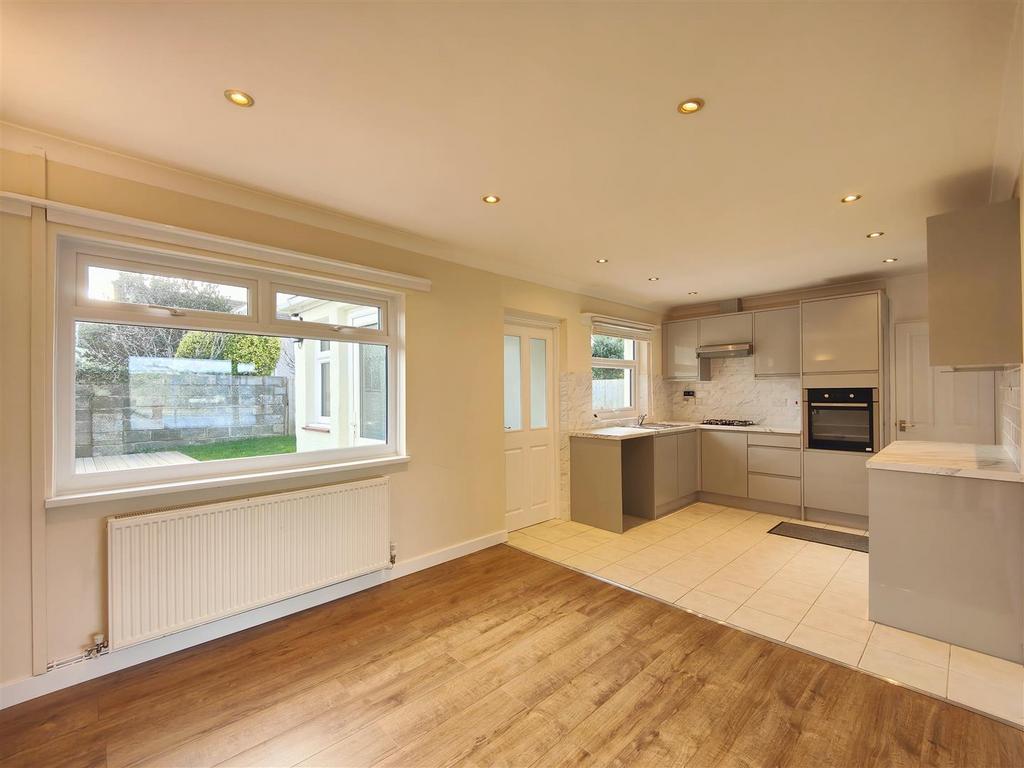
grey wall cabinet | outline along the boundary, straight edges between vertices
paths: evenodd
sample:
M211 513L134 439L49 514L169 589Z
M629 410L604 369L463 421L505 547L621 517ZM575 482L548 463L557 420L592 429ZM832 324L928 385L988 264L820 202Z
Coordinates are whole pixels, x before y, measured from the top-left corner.
M720 494L746 498L748 494L747 487L747 433L741 432L702 430L700 434L701 448L701 491Z
M665 323L663 327L663 374L667 379L682 380L696 380L698 376L698 362L696 356L696 349L699 343L699 320L688 320Z
M868 513L868 471L866 465L869 455L836 451L804 451L803 459L804 503L805 507L866 517Z
M880 298L878 292L858 295L805 301L801 304L802 360L803 371L809 373L824 373L870 371L878 371L880 367L881 332L880 319Z
M955 366L1014 365L1022 362L1022 314L1019 200L1013 199L1006 202L930 217L927 221L929 328L930 365Z
M700 319L700 345L710 345L748 342L753 342L753 331L752 316L750 312L725 315Z
M800 309L795 307L753 313L754 376L800 376Z
M677 434L677 466L678 498L686 497L697 492L699 488L699 431Z

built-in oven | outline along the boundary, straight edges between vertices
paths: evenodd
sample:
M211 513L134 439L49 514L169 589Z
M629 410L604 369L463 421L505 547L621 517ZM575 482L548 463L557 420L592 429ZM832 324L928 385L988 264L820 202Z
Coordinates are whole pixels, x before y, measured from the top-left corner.
M878 388L821 388L804 390L804 433L807 448L859 452L877 452L879 445Z

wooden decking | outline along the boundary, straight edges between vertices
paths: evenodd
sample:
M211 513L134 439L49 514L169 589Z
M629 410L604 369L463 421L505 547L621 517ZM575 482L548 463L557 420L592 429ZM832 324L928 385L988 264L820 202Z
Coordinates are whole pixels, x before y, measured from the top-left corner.
M955 706L708 620L500 545L288 618L0 712L0 762L10 766L105 766L154 765L535 766L590 765L643 766L1024 766L1024 737L1020 731Z
M84 458L77 458L75 462L75 470L78 474L162 466L194 463L198 460L177 451L162 451L156 452L109 456L100 456Z

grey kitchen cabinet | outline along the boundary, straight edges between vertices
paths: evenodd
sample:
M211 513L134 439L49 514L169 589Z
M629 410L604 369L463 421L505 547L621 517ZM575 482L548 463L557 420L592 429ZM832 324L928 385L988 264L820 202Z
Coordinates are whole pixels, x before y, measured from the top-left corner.
M666 379L681 380L696 380L698 376L698 363L696 355L696 349L699 343L699 320L694 320L668 322L663 325L663 374Z
M799 306L781 309L756 312L753 316L754 376L800 376L800 311Z
M677 434L655 436L653 450L654 501L656 509L678 498L678 467Z
M871 455L851 452L810 450L803 452L804 505L808 508L861 516L868 516L868 472L866 464Z
M678 485L677 492L679 499L695 494L699 488L699 431L677 434L677 481Z
M739 431L726 431L702 430L700 434L701 456L701 490L708 493L713 493L745 498L748 494L747 441L747 433Z
M927 224L929 330L929 356L931 366L976 366L1021 364L1022 358L1022 310L1019 200L1012 199L1005 202L929 217Z
M880 371L881 329L881 317L880 296L878 292L864 294L808 300L801 303L802 355L802 368L805 373L825 373L871 371Z
M735 343L749 343L753 341L753 325L751 313L747 312L704 318L699 319L700 337L700 346Z

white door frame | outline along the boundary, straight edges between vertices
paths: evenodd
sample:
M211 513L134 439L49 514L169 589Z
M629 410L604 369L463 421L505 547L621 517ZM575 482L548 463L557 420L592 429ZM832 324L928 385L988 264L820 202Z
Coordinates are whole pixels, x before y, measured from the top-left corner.
M552 330L553 339L552 352L552 406L553 412L551 418L554 447L553 475L552 482L554 508L556 513L555 519L568 519L562 508L561 470L560 384L561 365L560 358L560 341L562 322L561 318L506 307L504 314L504 324L518 325Z
M885 386L888 393L888 406L885 412L885 423L883 448L891 442L895 442L898 438L897 410L896 355L896 345L897 325L929 322L927 317L919 317L896 319L890 301L888 314L889 320L886 334L888 341L888 346L886 358L888 362L887 381ZM993 381L994 393L993 434L997 439L999 434L996 422L998 418L998 391L996 382Z

